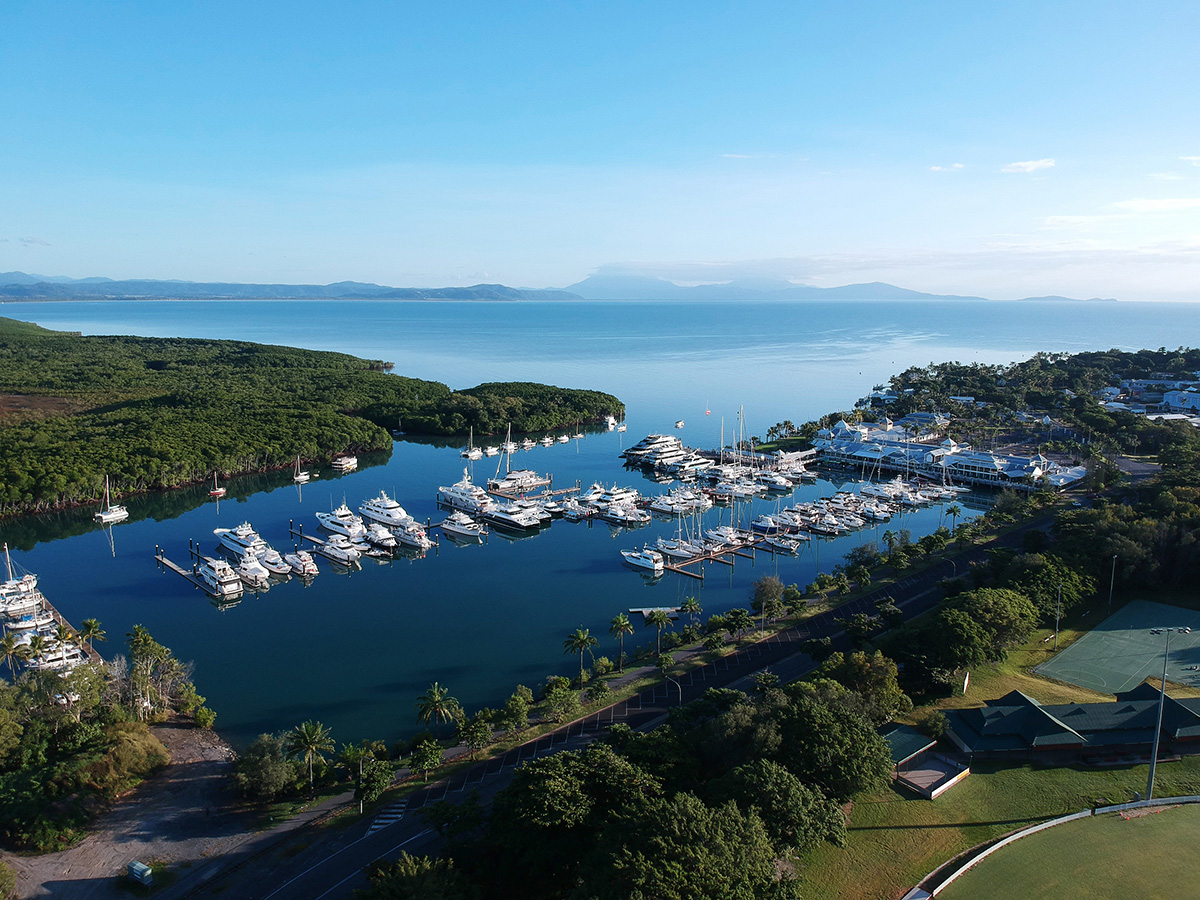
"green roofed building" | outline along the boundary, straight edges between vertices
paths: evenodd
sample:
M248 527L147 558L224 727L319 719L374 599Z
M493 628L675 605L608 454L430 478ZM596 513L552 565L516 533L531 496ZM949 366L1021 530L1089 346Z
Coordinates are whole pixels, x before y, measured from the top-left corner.
M1116 703L1044 705L1016 690L999 699L987 701L983 707L946 711L946 736L963 752L974 756L1036 758L1052 761L1094 761L1117 760L1123 756L1148 754L1152 747L1160 697L1159 689L1145 683L1129 691L1117 694ZM1200 753L1200 698L1174 699L1165 698L1160 745L1163 752Z

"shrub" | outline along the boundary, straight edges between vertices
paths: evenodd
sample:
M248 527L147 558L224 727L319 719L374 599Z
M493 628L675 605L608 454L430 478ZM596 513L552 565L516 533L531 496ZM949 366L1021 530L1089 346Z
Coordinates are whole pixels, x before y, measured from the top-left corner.
M194 719L196 726L203 729L211 729L215 723L216 715L214 711L207 707L202 706L195 711Z

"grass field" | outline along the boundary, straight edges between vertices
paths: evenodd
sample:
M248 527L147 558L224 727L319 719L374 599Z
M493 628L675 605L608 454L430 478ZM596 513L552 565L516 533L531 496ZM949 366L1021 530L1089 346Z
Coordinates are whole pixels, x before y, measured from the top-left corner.
M976 845L1038 822L1098 805L1131 801L1135 792L1144 791L1148 772L1146 765L1097 769L1081 767L1040 768L1035 766L975 762L971 776L933 802L898 789L856 800L849 817L847 847L822 846L809 855L802 870L806 896L837 897L847 900L876 900L899 897L937 866ZM968 695L948 698L936 704L941 708L973 707L1017 689L1045 704L1113 701L1113 696L1044 677L1032 670L1053 656L1051 632L1042 628L1022 647L1010 652L1003 662L973 670ZM1156 796L1200 794L1200 758L1188 757L1179 762L1159 763L1156 780ZM1088 634L1088 628L1101 620L1105 602L1073 610L1060 629L1059 651ZM1055 895L1029 892L1025 898ZM1142 895L1114 893L1110 897ZM1177 598L1158 597L1169 603ZM1188 896L1200 896L1199 888Z
M1200 836L1200 805L1192 804L1153 812L1127 820L1116 814L1070 822L1027 837L997 851L937 895L945 900L1023 900L1030 898L1054 898L1058 900L1106 900L1123 897L1152 898L1159 900L1186 900L1197 896L1200 865L1194 851Z

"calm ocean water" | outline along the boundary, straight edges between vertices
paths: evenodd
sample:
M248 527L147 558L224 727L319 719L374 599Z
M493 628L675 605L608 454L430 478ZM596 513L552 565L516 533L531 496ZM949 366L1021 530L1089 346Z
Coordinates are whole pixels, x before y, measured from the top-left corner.
M186 564L189 538L211 550L213 529L250 521L277 549L290 549L289 520L315 528L314 512L347 500L352 507L386 489L420 519L441 519L434 500L437 487L459 479L463 465L456 448L404 440L345 477L327 471L300 492L286 473L235 479L219 506L201 489L129 500L131 520L109 531L93 527L90 510L0 523L0 538L12 545L14 562L38 575L48 597L74 623L96 616L110 634L103 654L117 653L130 626L140 622L184 659L195 660L197 685L218 714L218 729L236 743L316 717L332 727L337 740L405 736L417 730L414 701L434 679L448 686L468 709L500 705L514 686L572 670L561 641L580 625L602 639L597 653L616 655L606 630L613 614L631 607L673 605L694 592L709 614L745 604L751 582L765 573L804 585L858 542L877 540L882 528L816 543L801 556L709 567L704 583L671 574L653 584L621 566L618 551L675 531L665 520L628 534L603 525L559 522L535 537L512 541L495 533L483 546L457 547L448 542L422 559L400 559L342 576L326 565L314 584L284 583L222 612L178 576L155 569L154 546ZM0 315L82 333L228 338L339 351L392 361L400 373L467 387L486 381L527 380L610 391L627 403L629 429L522 454L513 463L552 473L557 487L600 480L664 490L619 466L621 447L683 418L682 438L695 447L716 447L744 407L747 432L758 434L785 418L797 423L851 405L876 383L909 366L947 360L988 363L1015 360L1036 352L1174 346L1200 340L1200 305L1135 304L875 302L801 303L492 303L339 301L0 303ZM938 526L942 510L933 506L886 526L924 533ZM795 500L833 492L838 485L825 481L797 490ZM496 460L474 463L477 482L495 472ZM639 630L627 644L652 643L653 630ZM757 500L742 520L777 503Z

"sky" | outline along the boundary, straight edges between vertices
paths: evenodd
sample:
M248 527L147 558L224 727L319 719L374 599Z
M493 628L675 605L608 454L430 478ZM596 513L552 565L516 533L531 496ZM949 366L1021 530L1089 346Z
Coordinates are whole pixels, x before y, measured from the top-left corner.
M1200 3L1178 2L837 3L676 0L546 2L122 2L6 0L0 7L0 269L52 275L292 283L368 281L400 286L440 286L495 282L524 287L563 287L595 273L649 275L687 284L766 276L822 286L881 280L920 290L1007 298L1052 294L1137 300L1200 300Z

